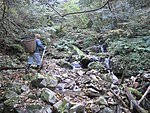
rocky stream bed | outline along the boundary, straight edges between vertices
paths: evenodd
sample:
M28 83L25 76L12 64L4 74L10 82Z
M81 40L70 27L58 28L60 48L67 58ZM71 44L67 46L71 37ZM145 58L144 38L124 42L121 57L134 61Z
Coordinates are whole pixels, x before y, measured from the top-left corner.
M103 58L92 55L82 53L78 48L74 47L78 55L83 57L80 61L74 61L71 63L69 63L70 60L58 59L51 58L53 59L44 58L44 67L39 74L35 69L31 69L29 74L24 74L24 69L6 70L1 70L0 81L0 113L148 113L150 110L150 101L149 103L150 95L149 97L150 89L150 70L141 72L136 76L125 78L117 77L110 68L110 57L107 52L105 52L103 47L99 45L99 52L104 54ZM2 61L2 59L7 59L8 62L11 58L6 55L4 56L0 56ZM14 67L18 67L20 63L18 61L18 65L17 62Z

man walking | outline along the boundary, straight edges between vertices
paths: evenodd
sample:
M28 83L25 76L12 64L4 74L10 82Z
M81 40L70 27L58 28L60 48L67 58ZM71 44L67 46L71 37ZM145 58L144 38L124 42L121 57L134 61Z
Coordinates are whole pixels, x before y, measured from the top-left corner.
M25 72L27 74L28 73L31 66L34 60L36 63L38 71L40 71L39 67L40 69L41 65L42 62L41 61L40 49L44 50L45 48L42 44L40 38L41 40L41 38L40 34L34 34L36 42L36 48L35 52L31 53L30 54L28 58L27 65Z

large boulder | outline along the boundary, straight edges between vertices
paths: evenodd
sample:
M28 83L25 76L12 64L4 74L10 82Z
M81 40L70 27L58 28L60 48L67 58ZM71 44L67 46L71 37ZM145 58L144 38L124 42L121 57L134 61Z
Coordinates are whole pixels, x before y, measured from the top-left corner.
M119 59L123 57L120 56L118 55L114 57L111 59L110 67L111 67L113 72L114 72L115 75L122 75L124 70L123 67L124 67L122 63L118 60L121 60Z
M46 75L42 76L40 76L35 79L31 81L32 86L35 87L40 87L41 88L46 87L51 89L55 89L56 85L57 87L58 82L57 78L52 76Z
M88 68L88 64L93 61L92 60L91 58L90 60L90 58L86 56L82 58L80 62L82 68Z

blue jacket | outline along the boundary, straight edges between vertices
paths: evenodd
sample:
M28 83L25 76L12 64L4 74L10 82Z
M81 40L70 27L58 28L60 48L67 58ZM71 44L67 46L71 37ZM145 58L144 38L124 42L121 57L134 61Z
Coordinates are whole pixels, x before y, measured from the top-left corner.
M40 47L43 51L44 49L44 47L41 42L40 39L36 38L36 48L35 52L39 53L39 52Z

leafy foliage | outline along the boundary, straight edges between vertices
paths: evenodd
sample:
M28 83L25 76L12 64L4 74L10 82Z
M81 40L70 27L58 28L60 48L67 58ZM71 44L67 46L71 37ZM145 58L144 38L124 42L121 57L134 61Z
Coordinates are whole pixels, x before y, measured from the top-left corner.
M111 44L111 49L110 47L109 51L115 51L113 52L117 55L121 55L120 60L119 58L120 62L121 62L125 65L128 70L128 74L131 75L133 75L137 73L141 70L145 70L149 68L147 67L150 67L149 61L150 63L149 49L150 49L148 45L146 45L146 41L145 43L144 38L140 37L139 38L129 39L122 38L121 40L115 41Z
M83 6L89 8L93 8L100 7L103 3L103 1L101 0L79 0L79 3Z
M72 15L68 18L66 18L70 25L80 28L86 28L87 26L88 20L89 20L87 16L85 15L87 14L77 15L79 14L75 15ZM79 1L77 0L70 0L68 1L63 4L62 4L61 8L62 7L64 11L64 13L69 13L81 11L79 5Z
M78 0L70 0L66 2L63 4L63 7L66 11L66 13L71 12L80 11L78 4Z

